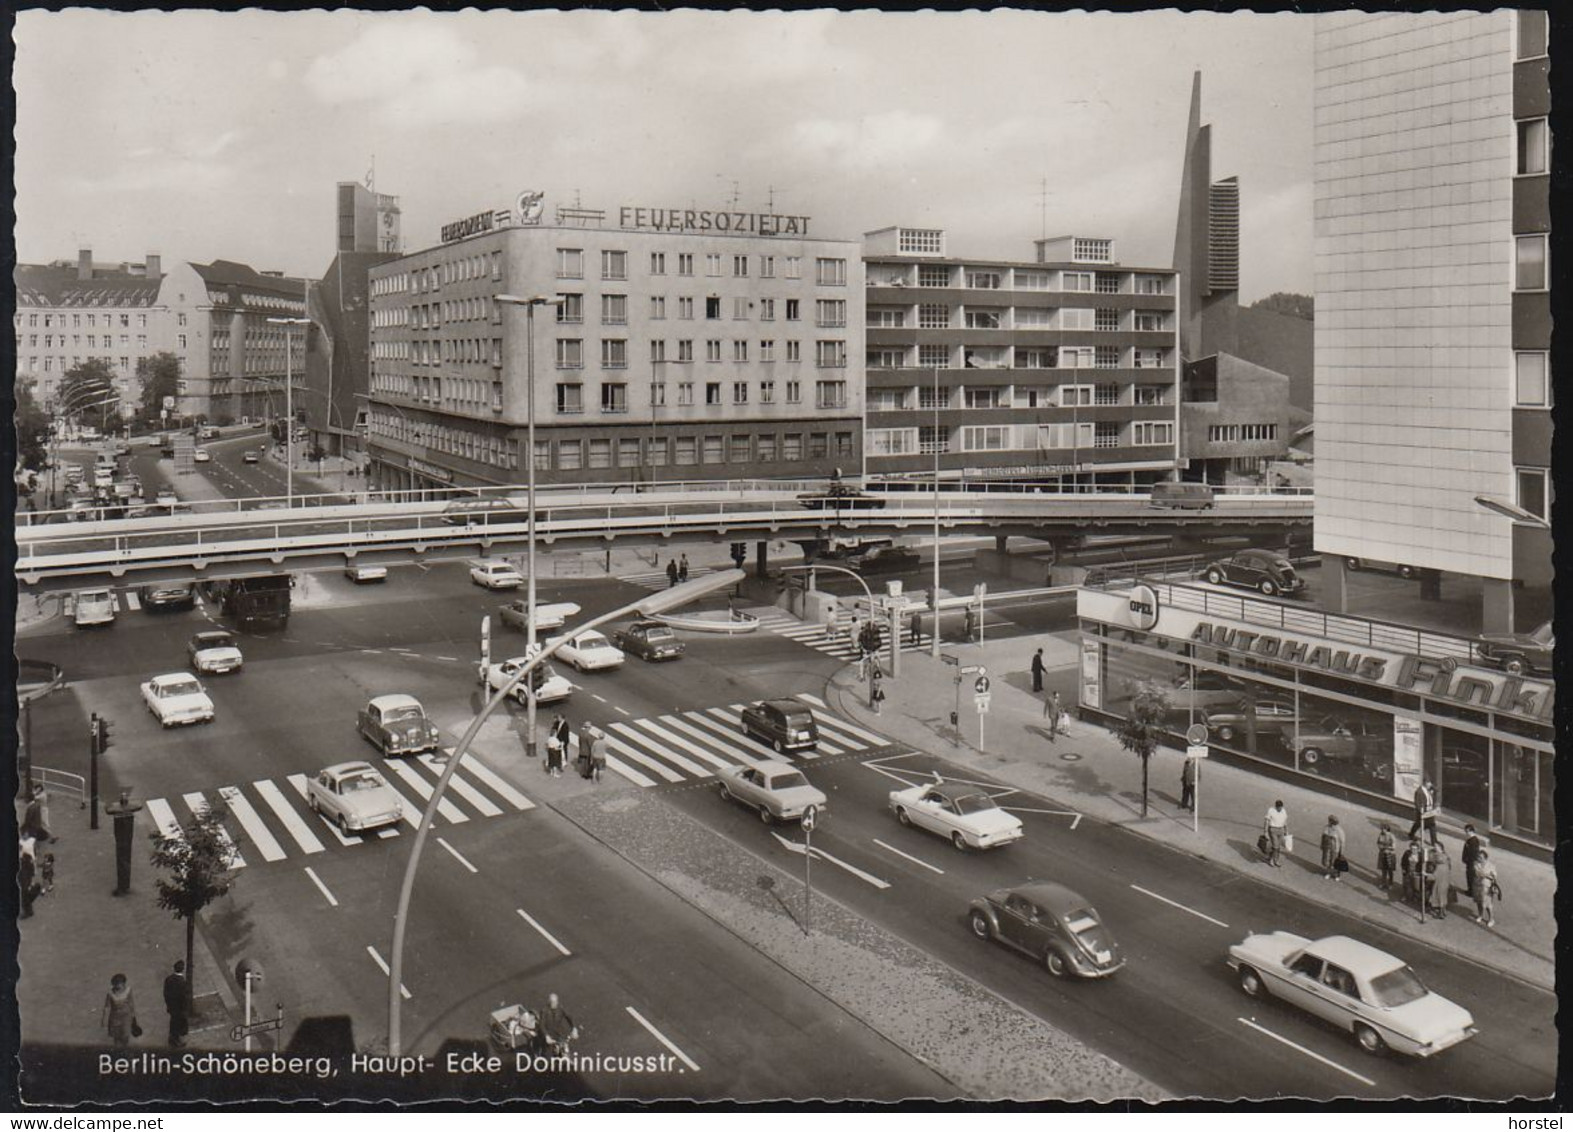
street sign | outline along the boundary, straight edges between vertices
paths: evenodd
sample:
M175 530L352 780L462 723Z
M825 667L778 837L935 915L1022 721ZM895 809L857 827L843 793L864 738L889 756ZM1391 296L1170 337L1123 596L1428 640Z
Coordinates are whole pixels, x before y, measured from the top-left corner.
M1203 744L1192 744L1187 747L1186 757L1189 759L1206 759L1209 755L1209 749L1207 745Z
M263 1033L282 1030L283 1024L283 1017L276 1017L272 1019L261 1020L248 1024L237 1024L230 1029L230 1036L233 1041L240 1041L246 1038Z
M175 408L175 397L171 395L166 395L162 397L162 409L166 411Z
M990 690L990 681L987 676L981 675L975 680L974 687L976 693L981 696L986 696Z
M951 654L942 654L941 657L943 663L947 665L954 666L959 665L959 658Z
M1206 743L1208 736L1208 729L1205 725L1199 723L1190 725L1186 733L1187 743L1193 746Z
M801 819L801 825L805 834L812 832L815 826L817 818L817 806L811 805L805 809Z
M987 692L982 692L975 695L975 705L976 711L980 714L988 713L990 705L991 694Z

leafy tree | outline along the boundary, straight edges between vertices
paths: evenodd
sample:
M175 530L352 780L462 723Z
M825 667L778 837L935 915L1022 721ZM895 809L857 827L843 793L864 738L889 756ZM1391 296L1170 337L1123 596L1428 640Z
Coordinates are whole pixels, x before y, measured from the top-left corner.
M192 994L195 973L194 952L196 917L211 902L228 893L232 884L230 870L236 851L221 825L228 811L222 806L205 809L173 837L153 833L154 849L151 860L155 868L169 870L170 878L158 878L158 906L186 922L186 962L188 996Z
M41 471L47 462L47 444L51 431L51 423L34 396L33 381L24 379L17 382L14 388L14 403L13 416L17 447L16 458L21 467L35 471Z
M1310 321L1314 320L1314 298L1303 294L1288 292L1276 292L1249 305L1253 308L1270 310L1288 316Z
M143 418L151 424L158 424L163 406L163 398L167 396L176 397L181 370L180 358L170 352L164 351L154 355L140 358L137 363L136 374L141 383L140 411Z
M98 419L107 409L96 404L114 396L114 371L104 358L91 357L74 366L64 375L59 388L59 405L67 410L67 415L75 420L85 416L91 421Z
M1135 688L1126 716L1117 725L1116 734L1123 748L1133 752L1140 758L1142 765L1142 818L1148 817L1149 775L1150 759L1159 747L1171 710L1171 706L1167 693L1155 683L1143 682Z

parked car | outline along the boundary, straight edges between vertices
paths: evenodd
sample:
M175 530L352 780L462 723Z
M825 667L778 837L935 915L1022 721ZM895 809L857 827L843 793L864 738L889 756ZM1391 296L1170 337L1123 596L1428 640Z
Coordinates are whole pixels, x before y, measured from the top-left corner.
M538 603L535 607L535 624L537 632L563 628L567 618L580 612L580 606L572 602ZM528 632L529 606L526 600L520 598L500 608L499 619L502 625L523 632Z
M775 760L765 760L753 765L738 765L722 768L718 774L719 787L722 795L755 809L761 820L767 824L780 821L801 820L808 807L813 806L822 812L828 805L826 794L811 785L799 769L791 763Z
M796 699L785 698L758 702L742 709L740 715L742 732L768 745L779 754L789 751L813 750L819 742L817 724L809 706Z
M562 642L554 655L565 663L580 671L598 671L618 668L624 663L625 654L613 645L597 630L589 630L566 638L552 638L549 643Z
M224 631L206 631L195 634L188 643L188 656L195 671L200 674L218 674L240 671L243 665L243 656L231 633Z
M1358 764L1373 768L1379 765L1390 765L1393 746L1393 732L1390 724L1383 726L1361 722L1351 722L1342 717L1329 715L1299 730L1296 741L1300 763L1312 768L1324 760Z
M1293 699L1268 698L1256 699L1253 706L1248 698L1243 698L1234 710L1206 711L1205 725L1220 742L1228 743L1249 734L1253 725L1258 743L1269 737L1287 743L1291 743L1298 718Z
M194 607L196 602L196 593L194 583L159 583L140 587L138 593L140 604L146 610L176 608L189 609Z
M214 704L199 681L189 673L182 672L155 676L140 686L144 702L151 714L166 728L179 724L211 721L214 717Z
M1149 504L1157 508L1184 509L1213 509L1215 505L1215 493L1213 487L1205 483L1189 482L1162 481L1153 484L1149 490Z
M1548 675L1552 673L1555 642L1553 623L1548 620L1528 634L1485 634L1480 636L1476 646L1479 656L1488 664L1515 675L1527 674Z
M344 568L344 574L357 585L369 582L385 582L389 573L386 566L370 564L351 563Z
M1419 568L1406 564L1352 556L1344 558L1345 568L1350 571L1361 571L1394 574L1405 579L1411 579L1419 576L1422 572Z
M1241 987L1251 997L1270 995L1352 1033L1363 1049L1374 1054L1386 1050L1422 1057L1429 1057L1475 1036L1477 1030L1470 1012L1427 988L1414 971L1399 958L1350 937L1332 936L1315 941L1284 931L1249 935L1228 950L1228 965L1237 971Z
M524 584L525 579L513 565L502 560L490 559L481 559L470 563L469 576L472 582L490 589L514 589Z
M1247 549L1209 565L1202 576L1212 585L1226 584L1255 589L1267 596L1300 593L1306 585L1288 560L1276 552L1263 550Z
M537 704L557 702L569 698L575 690L575 685L557 673L550 662L544 662L531 673L530 682ZM506 685L527 664L527 658L520 656L486 666L482 674L489 694L494 693ZM522 681L516 685L512 694L520 704L527 704L529 697L526 692L525 683Z
M87 627L114 623L116 616L115 600L112 591L106 588L78 591L74 597L73 619L76 627Z
M1126 961L1111 933L1088 901L1063 885L1050 882L1037 882L999 889L971 902L969 918L972 930L979 939L999 941L1043 962L1049 973L1059 978L1071 974L1088 978L1106 978L1121 969Z
M641 620L614 631L611 642L618 648L648 661L679 659L685 651L685 646L670 627L654 620Z
M1169 693L1171 720L1183 731L1192 721L1199 722L1214 713L1238 712L1248 693L1248 688L1244 681L1229 674L1209 669L1197 669L1193 672L1189 665L1182 665L1178 674L1172 682L1173 691Z
M949 784L939 780L931 784L921 784L889 792L889 806L901 824L920 828L947 838L959 850L992 848L1021 839L1025 833L1020 818L1001 809L992 797L982 790L964 784Z
M843 482L838 478L833 478L822 491L810 491L798 495L797 500L803 507L811 509L883 509L887 501L882 497L870 494Z
M352 761L328 767L309 780L307 802L312 811L335 823L342 833L363 832L399 822L403 816L403 805L401 799L371 765L363 761Z
M438 728L429 719L419 701L409 695L391 694L373 698L359 713L357 723L360 734L375 746L384 757L414 754L436 750L440 742Z

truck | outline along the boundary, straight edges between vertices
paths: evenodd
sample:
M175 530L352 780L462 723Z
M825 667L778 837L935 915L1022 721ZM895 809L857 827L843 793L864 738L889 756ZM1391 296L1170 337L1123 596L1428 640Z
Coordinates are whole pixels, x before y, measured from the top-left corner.
M287 625L291 606L291 590L294 584L294 578L286 573L248 576L221 580L209 584L209 596L219 604L221 612L242 628L262 624L274 624L281 628Z

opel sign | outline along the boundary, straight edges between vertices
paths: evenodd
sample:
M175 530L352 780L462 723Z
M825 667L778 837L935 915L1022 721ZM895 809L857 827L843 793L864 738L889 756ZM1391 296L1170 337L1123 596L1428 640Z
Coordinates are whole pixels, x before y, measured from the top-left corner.
M1142 631L1148 631L1154 628L1159 618L1159 599L1155 589L1145 584L1137 584L1130 589L1128 610L1130 619L1134 627Z

